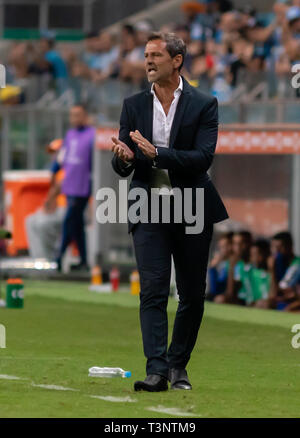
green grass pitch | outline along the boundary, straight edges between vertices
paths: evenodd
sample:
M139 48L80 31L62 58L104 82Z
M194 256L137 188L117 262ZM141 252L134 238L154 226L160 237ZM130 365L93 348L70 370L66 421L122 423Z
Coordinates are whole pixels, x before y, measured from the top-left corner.
M7 349L0 349L0 417L94 417L117 418L143 417L147 418L182 417L300 417L300 349L293 349L291 345L292 334L291 327L300 321L300 315L277 312L218 305L207 303L203 321L196 346L187 369L193 386L193 391L171 391L160 393L135 393L133 389L134 380L145 378L145 360L143 354L138 311L139 298L129 294L126 288L115 294L99 294L88 291L88 284L27 280L25 284L25 309L0 309L0 323L5 325L7 333ZM108 379L87 377L90 366L119 366L132 372L132 377L127 379L118 378ZM169 338L175 314L177 303L170 297L169 304ZM54 385L75 390L57 390L35 385ZM5 379L6 375L19 377L18 381Z

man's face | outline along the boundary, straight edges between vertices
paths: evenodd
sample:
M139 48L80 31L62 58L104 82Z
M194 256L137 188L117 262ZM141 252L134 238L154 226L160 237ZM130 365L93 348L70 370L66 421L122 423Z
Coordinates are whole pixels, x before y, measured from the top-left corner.
M142 46L146 44L149 33L150 32L146 31L138 30L136 34L137 41L138 45Z
M71 108L69 117L70 123L73 127L77 127L84 126L86 122L87 118L87 115L85 111L82 107L78 106L75 106Z
M90 52L94 52L97 51L98 39L98 37L88 37L90 38L86 38L85 43L85 47L86 51Z
M238 256L239 257L241 257L242 253L243 245L243 240L242 236L238 235L234 235L233 238L233 243L232 247L234 254Z
M149 82L162 82L167 79L171 77L175 69L179 67L182 61L182 56L178 55L172 58L166 48L166 42L158 39L157 40L149 41L145 48L145 66L147 77Z
M291 32L294 34L299 34L300 32L300 19L296 19L298 20L294 20L290 25Z
M254 265L256 267L260 266L263 263L264 259L264 258L260 251L258 247L253 245L250 249L250 263Z
M237 234L233 236L232 245L232 249L234 253L235 254L239 257L241 258L247 255L247 254L249 250L249 245L242 235Z
M232 247L231 242L230 240L226 238L223 238L218 241L218 249L223 259L227 259L230 256Z
M189 31L184 29L181 29L176 31L176 35L182 39L185 43L186 44L188 44L190 41L190 35Z
M225 32L233 32L239 29L240 25L240 16L237 16L237 14L233 12L227 12L223 14L222 13L220 24L220 29L224 31Z
M280 254L284 256L289 255L290 253L289 249L286 246L282 240L278 239L272 239L271 244L271 252L273 255Z
M48 51L49 49L49 45L48 41L44 38L42 38L41 40L40 38L39 44L39 48L42 53L44 53Z
M112 43L111 35L108 32L104 32L100 34L99 38L99 42L101 50L105 51L109 51L111 49Z

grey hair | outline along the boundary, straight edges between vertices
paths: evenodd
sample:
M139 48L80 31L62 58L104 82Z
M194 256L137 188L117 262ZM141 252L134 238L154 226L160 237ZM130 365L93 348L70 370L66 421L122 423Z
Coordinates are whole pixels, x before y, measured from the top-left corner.
M186 46L183 40L174 33L154 32L152 33L151 33L147 40L147 42L153 41L158 39L163 41L166 42L166 49L172 58L179 54L182 55L182 62L178 69L180 71L184 62L185 57L186 53Z

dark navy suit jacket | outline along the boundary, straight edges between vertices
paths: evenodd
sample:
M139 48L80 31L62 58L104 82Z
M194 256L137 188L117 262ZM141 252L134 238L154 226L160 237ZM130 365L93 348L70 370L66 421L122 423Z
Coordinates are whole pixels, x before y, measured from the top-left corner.
M229 217L225 207L207 172L212 163L217 141L218 131L218 104L216 98L205 94L190 85L183 77L183 90L179 99L171 130L169 148L157 147L158 155L155 160L157 168L167 169L172 187L187 188L204 188L205 222L217 223ZM120 121L119 139L125 143L136 154L131 166L127 167L124 162L115 155L112 160L112 165L115 171L122 177L128 177L134 169L130 188L139 187L149 190L153 161L145 156L131 139L128 133L137 129L146 139L152 143L153 112L153 96L149 90L145 90L124 100ZM135 225L129 222L129 233Z

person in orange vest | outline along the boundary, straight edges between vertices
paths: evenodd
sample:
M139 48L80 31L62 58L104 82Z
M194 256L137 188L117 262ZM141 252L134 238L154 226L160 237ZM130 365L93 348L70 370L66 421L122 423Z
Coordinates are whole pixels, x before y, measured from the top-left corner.
M50 186L47 197L44 203L37 211L26 218L26 230L30 256L34 258L45 258L49 260L53 260L57 252L62 232L62 225L66 210L66 200L64 195L60 193L60 188L64 175L63 169L59 172L51 174ZM47 152L52 156L56 157L62 145L62 139L54 139L47 147Z

